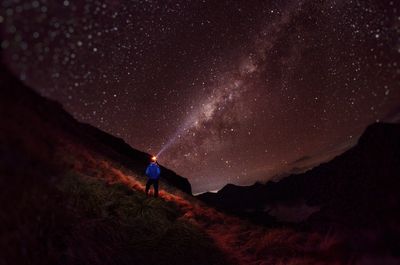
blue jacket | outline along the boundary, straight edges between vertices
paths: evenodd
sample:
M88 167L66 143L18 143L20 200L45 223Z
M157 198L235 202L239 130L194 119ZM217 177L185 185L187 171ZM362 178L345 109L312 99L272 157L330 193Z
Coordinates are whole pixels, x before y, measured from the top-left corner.
M148 176L148 178L153 179L155 180L160 178L160 174L161 172L159 167L156 163L152 163L147 167L146 172L146 176Z

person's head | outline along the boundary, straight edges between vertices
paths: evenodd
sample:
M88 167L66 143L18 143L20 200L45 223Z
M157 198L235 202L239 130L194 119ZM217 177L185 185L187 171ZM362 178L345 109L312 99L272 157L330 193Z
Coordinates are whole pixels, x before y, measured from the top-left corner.
M156 163L157 161L157 157L156 156L152 156L151 161L152 163Z

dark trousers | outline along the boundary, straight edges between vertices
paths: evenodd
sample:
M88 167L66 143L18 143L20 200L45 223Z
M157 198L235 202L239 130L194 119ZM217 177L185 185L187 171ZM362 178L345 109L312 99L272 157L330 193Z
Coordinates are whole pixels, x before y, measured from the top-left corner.
M148 195L150 187L151 187L152 184L154 188L154 197L158 197L158 179L151 179L149 178L146 184L146 195Z

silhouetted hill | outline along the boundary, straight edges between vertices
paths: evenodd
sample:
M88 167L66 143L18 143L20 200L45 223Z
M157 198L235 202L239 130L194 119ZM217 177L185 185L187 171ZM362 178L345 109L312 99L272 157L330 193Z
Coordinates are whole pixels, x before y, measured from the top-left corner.
M321 165L303 174L289 176L278 182L259 183L246 187L227 185L217 193L207 193L197 196L207 204L240 216L245 216L259 223L266 224L273 224L276 219L283 221L294 222L306 221L310 223L327 225L333 222L348 226L373 225L381 225L400 221L400 124L375 123L367 128L365 132L360 138L357 145L331 161Z
M62 131L63 134L67 133L77 141L91 149L95 150L100 153L117 161L138 174L143 174L146 167L150 161L151 155L145 153L134 149L127 144L122 140L88 124L81 123L75 120L70 114L65 111L59 103L45 98L39 95L29 88L23 85L10 74L6 68L2 67L1 72L1 92L2 94L1 105L2 116L9 115L25 115L24 111L28 112L35 113L50 126L49 131L43 133L43 137L51 131ZM191 195L191 186L188 180L178 175L174 172L166 168L162 167L162 177L167 183L176 187ZM29 116L25 121L26 130L32 124ZM14 122L9 120L4 120L2 126L7 126L7 122ZM23 108L17 109L23 106Z
M104 132L97 128L87 124L80 124L79 129L76 133L80 139L84 139L87 144L91 143L91 147L113 159L118 161L126 167L129 168L138 174L143 174L143 173L149 162L152 155L134 149L127 144L121 139ZM189 194L192 194L190 182L185 178L181 177L171 170L161 166L162 172L162 178L169 184Z

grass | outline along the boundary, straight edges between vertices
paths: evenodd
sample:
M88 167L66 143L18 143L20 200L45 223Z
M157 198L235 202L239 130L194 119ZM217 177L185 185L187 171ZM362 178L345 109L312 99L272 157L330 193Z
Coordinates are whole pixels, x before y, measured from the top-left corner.
M175 204L163 200L159 198L147 198L143 192L134 190L121 183L108 184L100 180L89 177L77 175L73 172L69 172L58 186L66 198L66 207L71 215L75 217L75 224L70 227L69 235L66 240L66 245L72 241L63 257L66 263L83 264L226 264L222 255L216 248L211 240L197 227L181 218L182 214Z

